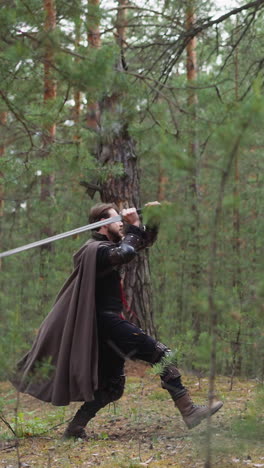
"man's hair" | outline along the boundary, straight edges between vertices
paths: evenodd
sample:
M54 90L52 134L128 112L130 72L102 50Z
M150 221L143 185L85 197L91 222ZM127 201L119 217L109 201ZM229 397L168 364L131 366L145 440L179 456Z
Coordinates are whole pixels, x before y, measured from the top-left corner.
M99 221L103 218L104 219L106 219L110 217L109 211L112 209L116 210L118 213L118 209L114 203L99 203L97 204L91 208L89 216L89 223L94 223Z

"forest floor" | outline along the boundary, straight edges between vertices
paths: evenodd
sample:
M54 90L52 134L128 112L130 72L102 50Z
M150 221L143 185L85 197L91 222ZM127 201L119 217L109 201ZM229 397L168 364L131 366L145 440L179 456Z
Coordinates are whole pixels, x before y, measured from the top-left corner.
M87 430L90 437L89 441L62 440L62 435L68 421L80 405L75 403L62 408L43 403L29 396L20 394L17 409L17 395L9 383L0 383L0 402L2 411L0 425L0 467L11 468L19 467L50 468L84 467L97 466L108 468L172 467L189 468L203 467L206 455L207 439L207 422L203 422L197 427L189 431L185 427L167 392L161 388L158 377L151 375L148 368L142 363L130 363L127 367L127 381L125 393L118 403L101 410L95 419L91 421ZM246 381L235 379L232 391L230 391L230 379L218 376L216 384L217 397L224 401L224 406L212 419L211 437L212 449L212 466L222 468L237 467L264 467L264 395L263 386L254 381ZM208 379L202 378L200 384L194 375L184 374L183 381L188 387L194 401L200 403L205 401L208 388ZM17 431L19 438L15 438L3 419L13 427L17 412Z

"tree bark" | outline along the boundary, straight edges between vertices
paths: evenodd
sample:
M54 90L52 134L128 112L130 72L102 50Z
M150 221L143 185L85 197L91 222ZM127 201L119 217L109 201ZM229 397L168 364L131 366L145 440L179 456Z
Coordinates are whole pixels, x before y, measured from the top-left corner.
M77 150L77 155L79 151L78 149L80 142L80 134L79 130L81 111L81 93L79 89L75 89L74 94L74 99L73 118L76 130L76 132L74 136L74 140L76 144ZM80 33L81 35L80 28L80 19L78 18L75 23L75 48L77 51L80 43ZM78 63L80 59L76 58L76 63Z
M208 300L209 318L211 342L209 388L209 405L212 405L215 395L216 360L217 348L217 342L218 308L215 299L215 293L216 271L217 259L218 239L219 227L223 206L223 200L228 178L232 170L235 158L239 149L240 143L243 136L249 125L250 119L242 124L243 125L233 144L232 148L228 157L226 169L223 172L221 177L214 215L214 219L211 237L210 254L209 269L208 278L209 282L208 287ZM212 440L211 417L208 418L207 435L207 439L206 458L204 468L212 468Z
M105 182L101 184L101 199L105 202L115 202L119 210L128 207L140 207L140 186L138 160L136 155L135 142L129 134L127 122L123 122L118 131L107 136L107 139L102 140L98 152L98 158L102 165L106 164L114 169L118 165L122 167L123 173L121 176L110 176ZM123 281L127 304L127 310L123 310L128 319L138 325L154 337L156 334L153 319L152 303L151 296L151 285L148 254L144 251L139 253L136 259L125 267L124 279ZM120 71L126 67L124 53L126 38L126 0L119 0L119 7L116 26L116 39L120 49L120 60L117 66ZM115 113L120 97L118 95L114 95L104 104Z
M233 243L234 261L233 282L233 286L237 291L241 312L243 297L242 287L241 268L240 236L240 205L239 207L240 193L239 188L240 182L239 159L239 154L237 153L234 159L234 176L233 195L234 199L233 218ZM233 351L233 356L230 380L230 391L233 387L233 380L236 373L240 374L242 365L241 344L240 340L242 323L241 320L238 325L236 341L231 342L231 348ZM235 99L238 103L239 97L239 74L238 51L238 47L236 47L234 55L235 86Z
M56 25L56 9L54 0L44 0L45 22L44 29L46 33L46 43L44 57L44 103L48 103L56 98L56 82L53 75L54 57L54 53L52 41L49 37L49 33L55 29ZM41 175L41 192L40 197L41 201L45 202L53 196L54 178L53 174ZM56 124L53 123L44 128L42 157L45 158L49 155L50 147L54 141L56 133ZM52 234L49 224L43 227L43 233L48 236Z
M101 47L100 22L99 10L100 4L100 0L88 0L88 17L87 15L88 31L87 38L89 47L97 49ZM98 101L94 101L91 96L87 95L87 124L88 128L97 132L99 131L100 127L100 109Z
M110 176L105 183L101 185L101 198L103 202L114 202L120 210L131 206L140 207L139 173L134 141L129 134L125 124L118 135L112 137L111 142L103 143L102 142L98 157L102 164L107 164L114 167L117 164L122 165L123 171L123 176ZM125 266L124 279L124 289L128 306L124 313L129 320L138 325L153 336L156 336L153 318L151 294L151 283L148 256L147 252L142 251L131 263Z
M102 166L107 166L110 174L107 179L99 182L100 197L103 202L112 202L116 204L119 210L130 206L140 207L140 188L138 163L135 148L135 142L129 134L127 121L121 122L118 130L113 130L106 135L100 135L100 114L98 102L93 102L88 100L88 111L87 124L90 129L98 132L99 142L95 156ZM150 277L148 257L146 252L141 252L133 262L125 267L123 283L126 298L127 308L124 312L129 319L154 336L155 330L153 322L151 296ZM124 54L126 39L126 0L120 0L116 24L116 40L120 50L120 59L116 66L121 73L126 67ZM101 46L98 14L99 0L89 0L88 27L88 42L90 47L97 48ZM115 115L122 96L116 92L109 97L105 98L102 107L109 112ZM123 174L120 176L114 175L116 166L122 167Z
M46 34L45 41L44 60L43 64L44 68L44 90L43 94L44 106L50 104L56 97L56 83L53 72L54 60L54 53L52 41L50 35L54 30L56 26L56 13L55 0L44 0L43 6L45 15L44 30ZM50 214L49 216L50 203L54 194L54 187L55 177L53 173L41 174L40 200L42 203L44 221L41 227L41 237L50 237L53 233L49 220ZM49 157L50 150L55 138L56 132L56 123L51 123L44 126L43 132L41 158L45 159ZM46 276L45 261L45 253L53 249L53 244L48 244L40 248L40 277L44 279ZM43 302L46 300L45 285L43 291Z
M187 58L186 62L188 89L188 108L191 116L190 121L189 133L190 137L189 150L190 159L192 160L192 171L188 191L190 195L191 213L191 239L189 245L192 260L191 271L191 289L192 293L191 312L193 329L195 333L195 339L198 339L201 331L201 321L199 312L196 305L196 298L200 282L200 250L199 231L200 219L198 205L198 186L197 182L198 162L198 142L196 130L196 108L198 101L197 94L193 87L197 79L197 53L196 55L197 40L194 36L188 43L186 50ZM195 5L195 0L189 0L187 5L186 16L186 28L187 32L193 28L196 20Z
M241 304L242 300L242 292L241 269L240 239L240 212L239 199L240 195L239 190L240 181L239 160L239 156L237 153L234 160L234 183L233 194L234 198L233 221L233 248L235 256L235 265L233 279L233 286L237 288L240 301ZM236 48L234 57L235 77L235 99L238 103L239 97L239 85L238 80L239 80L238 57L238 48Z
M1 179L3 179L4 175L0 170L0 220L2 221L4 214L4 188ZM1 112L0 115L0 123L1 127L5 127L5 126L7 122L7 112ZM4 138L0 144L0 158L4 155L5 151L5 149ZM0 258L0 272L2 268L2 261ZM0 241L2 240L2 231L1 229L0 237ZM2 241L0 243L2 246Z

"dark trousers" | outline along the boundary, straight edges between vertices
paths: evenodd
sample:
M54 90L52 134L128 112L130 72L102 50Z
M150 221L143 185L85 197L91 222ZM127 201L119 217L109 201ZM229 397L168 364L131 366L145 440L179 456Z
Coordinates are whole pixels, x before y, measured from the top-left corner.
M98 329L99 351L99 386L108 380L124 374L124 364L126 359L139 359L147 362L152 363L156 348L156 341L151 337L145 333L141 329L127 321L122 319L117 313L109 311L105 311L98 314Z
M93 401L85 402L77 412L66 431L68 435L78 435L83 436L82 430L90 419L94 417L98 411L109 403L117 400L122 396L125 384L124 369L124 364L126 359L139 359L152 364L162 359L164 353L157 354L158 343L151 337L145 333L139 328L127 321L122 319L116 312L105 311L98 314L98 325L99 359L98 367L99 375L99 388L95 392ZM168 366L164 374L161 375L162 385L165 388L172 394L174 398L178 398L186 393L186 388L182 385L179 370L174 366Z

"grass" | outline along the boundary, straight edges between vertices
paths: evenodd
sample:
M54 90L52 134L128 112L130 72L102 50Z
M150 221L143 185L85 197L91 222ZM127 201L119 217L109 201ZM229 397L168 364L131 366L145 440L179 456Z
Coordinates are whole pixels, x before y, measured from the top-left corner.
M149 374L139 363L138 368L133 367L133 373L128 375L125 394L118 403L102 410L91 422L87 430L90 436L89 442L68 440L64 442L61 437L66 425L66 420L70 419L80 405L75 403L65 408L57 408L39 401L26 395L20 395L20 404L15 423L16 394L8 383L0 383L2 416L18 431L18 444L12 433L4 423L0 422L0 442L1 446L0 467L18 466L18 461L25 466L41 468L48 467L56 468L100 466L104 468L138 468L143 466L158 467L203 467L206 454L207 430L206 422L189 432L185 427L167 392L161 389L158 377ZM221 468L253 466L264 466L264 395L263 386L259 386L253 381L236 381L233 390L229 392L229 379L220 376L217 380L217 392L224 400L224 407L212 420L213 466ZM188 387L194 401L200 403L206 399L208 387L207 379L201 379L201 390L197 384L197 378L185 374L183 380Z

